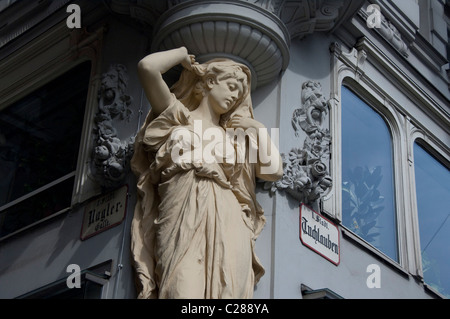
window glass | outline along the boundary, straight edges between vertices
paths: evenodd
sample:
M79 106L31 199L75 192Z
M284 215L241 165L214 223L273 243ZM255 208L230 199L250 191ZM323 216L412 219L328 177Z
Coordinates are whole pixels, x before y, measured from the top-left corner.
M450 297L450 252L449 248L450 238L450 170L439 162L419 145L415 142L414 149L414 161L418 214L423 272L425 282L439 292L447 297Z
M396 220L394 186L392 137L386 123L378 113L347 88L343 86L342 91L342 211L343 225L357 235L392 259L398 262Z
M70 206L83 124L84 114L90 75L90 63L84 63L40 88L12 105L0 110L0 184L0 237L4 236Z

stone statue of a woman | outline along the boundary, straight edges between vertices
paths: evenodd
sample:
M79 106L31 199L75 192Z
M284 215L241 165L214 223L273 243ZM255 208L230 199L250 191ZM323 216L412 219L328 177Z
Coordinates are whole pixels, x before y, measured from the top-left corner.
M244 161L221 161L187 160L179 161L174 158L174 149L180 141L173 138L175 131L182 129L192 136L192 149L206 145L201 134L210 128L225 134L226 130L240 128L258 132L265 127L254 119L250 95L251 73L246 66L227 59L216 59L200 65L184 47L162 52L153 53L141 60L138 66L140 80L152 108L136 138L135 151L132 161L132 168L138 179L138 195L132 227L132 252L139 290L138 298L252 298L255 284L265 272L254 252L255 242L265 223L263 211L255 199L255 177L274 182L282 176L282 162L277 149L268 139L258 143L258 148L270 156L270 163L258 161L252 164L246 156ZM180 63L184 68L178 82L170 89L163 79L162 74ZM270 164L277 169L264 171L264 167ZM257 141L257 135L249 138ZM217 145L229 145L229 141ZM202 131L197 130L200 122Z

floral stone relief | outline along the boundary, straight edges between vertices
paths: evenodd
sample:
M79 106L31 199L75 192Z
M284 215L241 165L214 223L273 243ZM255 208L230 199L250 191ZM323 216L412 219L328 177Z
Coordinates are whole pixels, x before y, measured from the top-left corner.
M108 71L102 75L101 85L98 95L98 112L95 118L95 142L93 158L93 177L97 183L104 187L108 188L117 186L122 182L129 171L129 162L133 154L134 137L132 137L125 141L120 139L114 126L114 121L130 121L133 114L131 109L132 99L126 92L128 84L127 69L122 65L118 64L116 65L111 65Z
M307 81L302 86L302 91L301 96L302 106L294 111L292 122L296 137L298 138L306 133L302 148L292 148L288 155L282 154L284 173L281 180L274 182L268 182L264 183L264 189L269 189L272 195L278 190L284 191L298 201L307 204L312 204L321 198L332 185L332 180L329 174L328 165L330 158L330 148L331 138L329 130L324 126L328 111L328 102L323 95L321 84L314 81Z

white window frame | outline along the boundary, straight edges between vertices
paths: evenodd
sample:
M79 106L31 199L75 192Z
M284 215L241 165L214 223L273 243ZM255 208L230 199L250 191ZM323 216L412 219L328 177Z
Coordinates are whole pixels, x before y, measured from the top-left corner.
M94 117L97 111L97 94L100 81L99 59L101 47L102 30L86 36L82 36L82 31L72 31L67 28L65 21L63 21L18 50L8 57L0 61L0 104L0 110L6 108L36 90L84 62L91 61L91 73L86 101L85 112L78 156L76 170L56 180L49 183L29 194L23 196L0 207L5 209L14 205L69 178L75 176L75 181L73 189L71 206L66 208L32 224L18 230L1 238L3 240L43 222L71 210L76 205L90 197L99 194L102 189L88 178L93 142L91 137L94 124Z
M332 143L331 171L334 183L329 194L322 199L323 210L341 223L343 234L355 241L372 253L383 259L401 272L406 273L408 268L405 212L407 208L405 204L407 195L404 189L405 182L404 172L407 168L407 153L403 142L405 135L401 124L400 115L394 99L388 94L373 80L366 74L364 66L368 59L368 55L377 49L369 42L360 42L358 46L349 51L342 48L339 43L334 43L331 48L332 56L330 114L330 130L333 138ZM341 104L341 88L344 84L351 89L354 93L382 117L386 123L391 134L392 142L394 188L397 240L398 261L392 259L366 241L354 234L342 224L342 162L341 147L342 143Z
M429 93L417 82L408 75L395 61L382 51L370 40L364 37L359 39L354 48L346 49L339 43L333 43L330 48L331 53L331 67L330 130L333 138L332 143L331 171L334 182L333 187L329 194L323 198L322 205L325 212L339 221L342 221L341 155L341 111L340 107L341 87L345 81L349 81L359 87L352 87L371 106L385 117L390 128L393 140L394 154L394 170L398 236L399 264L387 257L384 259L404 273L423 279L415 188L413 149L414 142L419 138L426 144L430 146L428 150L446 163L450 163L450 149L442 140L449 137L440 127L445 127L449 120L437 97ZM399 103L393 95L407 96L409 101L404 105ZM431 114L422 125L421 114ZM390 87L383 82L395 83L395 88ZM376 250L366 245L369 250L377 254ZM358 241L364 246L364 241L354 238ZM425 127L431 124L433 128ZM420 117L418 121L415 117Z
M379 100L372 97L360 83L355 83L350 77L344 77L340 90L344 86L351 90L359 99L379 115L384 121L390 134L392 149L392 168L393 180L395 225L396 232L398 261L394 260L393 261L401 265L400 237L401 231L399 220L401 215L399 213L403 208L400 202L402 199L402 195L400 191L402 189L401 176L401 168L399 162L401 159L401 142L402 135L399 129L398 122L394 115L395 114L389 103L382 105ZM339 210L340 215L339 219L342 223L342 170L341 168L339 171L339 185L341 189L339 194L341 203ZM351 233L359 239L363 241L366 246L369 245L375 249L386 258L392 259L357 235L355 235L342 224L346 231ZM338 154L342 168L342 152L340 151ZM346 106L339 104L339 112ZM342 139L338 149L342 150ZM342 137L342 125L340 133Z
M415 249L414 250L414 259L416 266L415 275L419 277L423 283L424 287L440 297L446 298L425 282L424 278L420 240L419 220L416 187L415 171L414 150L414 144L418 144L425 150L432 155L443 165L450 168L450 147L443 143L418 123L413 123L408 120L408 130L409 134L408 139L408 150L409 174L410 178L409 189L411 196L410 200L411 204L411 218L413 222L413 237Z

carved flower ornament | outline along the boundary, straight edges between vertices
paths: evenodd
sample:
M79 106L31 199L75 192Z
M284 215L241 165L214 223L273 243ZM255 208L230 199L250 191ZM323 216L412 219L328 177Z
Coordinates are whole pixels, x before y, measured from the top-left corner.
M281 180L274 182L266 182L263 187L272 194L279 190L284 191L298 201L308 204L320 199L323 195L332 185L332 179L328 172L328 167L326 163L329 161L331 136L330 138L329 130L323 127L329 103L323 96L320 83L312 81L307 81L302 86L302 107L295 110L293 115L292 124L297 137L306 134L303 144L303 148L292 148L288 155L282 154L284 174Z

